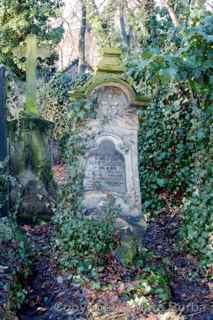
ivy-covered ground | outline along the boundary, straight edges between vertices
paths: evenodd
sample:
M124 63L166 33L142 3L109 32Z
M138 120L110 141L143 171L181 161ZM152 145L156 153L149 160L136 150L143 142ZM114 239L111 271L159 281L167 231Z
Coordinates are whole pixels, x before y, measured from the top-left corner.
M19 275L28 276L28 269L26 266L25 261L23 261L20 251L21 249L17 240L12 242L6 242L0 244L0 319L4 319L7 320L11 319L15 319L16 308L20 306L24 300L26 292L19 282Z
M181 315L186 316L182 319L205 320L209 320L213 318L212 307L211 283L207 275L203 274L198 265L196 258L184 252L180 254L176 247L175 236L178 230L180 222L180 217L165 211L160 218L150 223L145 236L145 247L140 258L132 268L124 268L112 254L106 256L104 267L97 269L97 274L93 278L77 275L72 269L63 272L54 259L51 243L55 235L55 229L52 223L34 227L25 225L21 228L25 234L30 245L28 254L28 258L31 262L30 272L26 279L19 276L20 286L19 295L24 292L24 303L19 308L16 316L9 319L31 320L58 319L77 319L110 320L114 319L129 320L147 319L151 320L166 319L181 319Z

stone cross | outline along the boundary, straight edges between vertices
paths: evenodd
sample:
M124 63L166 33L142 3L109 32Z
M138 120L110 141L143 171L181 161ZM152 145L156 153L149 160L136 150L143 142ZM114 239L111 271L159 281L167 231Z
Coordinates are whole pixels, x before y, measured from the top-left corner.
M15 55L19 57L20 58L25 57L26 59L26 100L25 111L30 114L37 115L38 117L39 112L37 107L36 98L36 85L37 87L36 78L36 70L37 60L39 57L44 58L48 56L50 52L49 48L42 47L38 47L38 40L36 35L31 34L27 36L26 42L26 46L24 47L16 48L14 51Z
M5 78L5 68L2 66L0 66L0 161L4 161L6 159L7 153L7 141L6 122L6 99ZM0 187L0 217L2 216L6 216L8 211L7 192L7 186L6 186L3 191ZM3 203L2 207L1 203Z

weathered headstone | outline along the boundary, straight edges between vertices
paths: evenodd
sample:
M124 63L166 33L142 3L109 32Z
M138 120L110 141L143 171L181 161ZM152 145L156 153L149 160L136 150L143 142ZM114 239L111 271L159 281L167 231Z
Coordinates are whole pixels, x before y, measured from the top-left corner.
M97 102L97 114L96 119L89 119L82 130L88 136L92 136L89 143L90 147L86 156L85 162L84 193L85 205L89 213L101 214L104 204L107 200L110 193L115 199L117 204L121 209L121 214L120 218L124 224L131 224L138 223L141 218L141 198L139 181L138 162L138 130L139 124L137 112L137 108L144 105L148 100L138 96L126 79L125 71L121 61L121 53L119 49L105 49L103 58L98 66L95 76L87 83L83 89L85 96L91 99L95 98ZM77 91L76 97L80 96Z
M137 249L141 242L144 233L145 225L142 214L138 166L138 134L139 122L137 112L137 107L143 107L150 100L144 97L138 96L126 79L125 71L121 61L121 50L109 48L104 50L103 58L99 64L95 75L85 86L78 91L74 93L72 98L77 100L82 97L97 101L96 112L96 118L87 120L81 128L82 135L86 137L88 151L83 162L85 163L84 186L84 198L86 210L86 214L94 218L103 213L108 203L110 197L114 198L115 206L120 206L120 215L117 220L117 225L121 232L121 244L115 253L116 257L125 265L131 265L137 253Z
M7 156L7 139L6 120L6 98L5 77L5 70L4 66L0 66L0 162L4 162ZM8 212L8 203L7 198L8 194L8 190L7 186L3 185L0 185L0 217L2 216L6 216ZM0 170L2 170L1 167Z
M18 182L17 187L11 191L11 205L17 203L17 194L21 194L21 204L19 210L19 215L24 221L29 222L48 218L52 213L51 206L56 195L56 185L53 178L53 174L51 168L52 163L51 146L51 138L54 125L53 123L42 118L39 114L36 98L37 85L36 80L36 66L38 57L44 57L48 55L49 50L45 48L38 48L36 35L29 35L26 40L26 46L15 49L15 54L20 57L26 56L26 98L25 111L19 120L10 121L8 125L9 129L10 147L10 168L11 174L15 176Z

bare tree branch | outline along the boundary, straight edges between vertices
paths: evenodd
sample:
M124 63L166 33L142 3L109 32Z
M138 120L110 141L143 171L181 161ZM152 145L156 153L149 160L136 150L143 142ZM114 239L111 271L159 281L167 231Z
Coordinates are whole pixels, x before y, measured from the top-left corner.
M178 28L180 27L180 24L174 11L172 7L169 5L167 0L163 0L162 2L164 6L167 10L172 21L175 27Z
M86 4L85 6L84 0L81 0L81 22L79 40L79 71L80 73L84 71L85 66L86 62L86 43L85 45L86 39L86 29L87 19L87 15Z

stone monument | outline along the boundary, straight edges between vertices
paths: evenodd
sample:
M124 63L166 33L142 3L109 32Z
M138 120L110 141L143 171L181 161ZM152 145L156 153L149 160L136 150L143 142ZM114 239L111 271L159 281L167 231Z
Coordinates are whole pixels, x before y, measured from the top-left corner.
M140 188L138 166L138 132L139 122L137 113L137 109L144 106L147 103L148 99L144 97L138 96L127 80L127 76L121 61L121 53L119 49L114 49L110 48L104 50L103 57L98 66L94 77L81 89L81 93L85 95L88 99L96 99L97 102L95 119L89 119L82 129L90 137L89 148L85 160L84 191L85 206L88 213L102 214L103 207L106 202L109 195L113 196L121 210L120 221L128 225L134 225L139 223L142 217ZM81 96L79 92L75 96L77 97Z
M23 221L30 222L35 221L40 218L45 219L52 215L51 205L54 201L56 194L56 185L53 178L51 167L52 163L51 148L51 137L54 124L44 119L40 116L36 99L37 87L36 75L37 57L46 57L50 51L47 48L38 48L37 37L34 35L29 35L26 40L26 46L18 48L14 50L14 54L19 57L26 57L26 101L23 115L19 118L8 122L9 134L10 171L17 179L19 189L16 188L11 191L11 205L16 204L18 200L17 193L21 195L21 203L19 216Z

